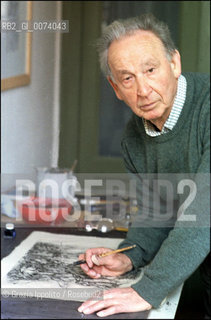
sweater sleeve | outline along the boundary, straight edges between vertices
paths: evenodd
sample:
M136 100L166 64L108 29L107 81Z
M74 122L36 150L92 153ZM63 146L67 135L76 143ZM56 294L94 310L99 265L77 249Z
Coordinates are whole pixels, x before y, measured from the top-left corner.
M150 303L153 307L157 308L165 297L173 290L177 288L182 283L192 274L203 261L209 252L209 228L185 228L185 230L178 228L174 228L163 242L158 252L152 261L147 267L141 280L133 285L132 286L135 291L143 298Z
M141 227L139 221L137 225L140 226L135 228L136 222L129 228L126 239L119 244L118 248L122 248L131 245L135 243L136 247L132 250L125 252L126 255L131 259L134 269L137 269L144 266L150 262L156 254L165 238L167 237L169 232L172 228L166 227L167 228L161 227L162 228L154 227L151 228L147 227ZM132 163L132 159L131 159L126 147L122 141L122 147L124 156L124 160L126 168L128 172L132 177L132 179L139 179L137 172L135 168ZM140 199L138 197L138 206L140 209L141 205L139 202ZM139 181L137 185L141 182ZM150 242L150 247L148 246Z
M148 228L136 230L132 228L128 233L126 241L133 243L138 243L137 249L127 253L131 259L134 267L142 266L148 263L152 259L150 263L146 266L144 274L140 281L131 286L142 297L154 307L157 308L166 296L186 280L197 268L201 264L208 254L210 250L210 228L209 223L210 201L209 203L210 196L209 192L210 188L209 175L210 170L209 166L210 148L209 121L209 116L207 119L203 118L203 137L201 132L201 138L203 139L201 160L194 181L197 187L197 192L194 201L187 207L183 216L183 220L178 219L171 230L155 228L156 229ZM184 221L188 216L195 217L194 223L191 224L189 221ZM128 171L130 171L129 161L128 158L126 163Z

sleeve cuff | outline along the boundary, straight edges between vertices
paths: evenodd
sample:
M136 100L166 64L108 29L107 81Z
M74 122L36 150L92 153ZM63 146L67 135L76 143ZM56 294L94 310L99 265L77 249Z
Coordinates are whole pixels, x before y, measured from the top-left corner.
M141 297L149 303L155 308L157 308L164 302L166 297L168 294L168 292L162 288L158 287L156 287L155 283L150 279L146 276L144 274L140 281L131 286Z
M124 254L128 256L130 259L132 263L134 269L136 270L140 267L143 267L144 265L144 264L141 257L142 257L142 251L138 245L136 247L130 250L124 252ZM118 248L123 248L135 244L133 243L128 241L124 241L119 244Z

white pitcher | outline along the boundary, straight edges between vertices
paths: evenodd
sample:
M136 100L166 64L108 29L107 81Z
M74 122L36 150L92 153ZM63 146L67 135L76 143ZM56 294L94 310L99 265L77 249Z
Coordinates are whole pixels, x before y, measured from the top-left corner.
M61 199L69 197L70 198L74 198L76 189L77 189L78 181L76 177L70 169L53 168L43 167L38 167L37 170L37 193L38 197L44 198L48 198Z

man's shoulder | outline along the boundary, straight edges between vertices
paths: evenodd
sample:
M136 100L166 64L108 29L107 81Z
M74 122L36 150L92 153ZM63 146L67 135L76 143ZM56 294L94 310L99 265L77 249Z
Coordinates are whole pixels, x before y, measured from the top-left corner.
M195 72L182 72L182 75L186 76L184 77L189 77L195 79L203 79L201 80L205 79L209 79L210 78L210 74L209 73Z
M203 110L208 110L210 107L210 78L209 74L203 73L191 72L187 72L189 73L183 73L183 75L186 79L187 83L186 104L187 105L192 109L194 104L194 107L195 110L199 109L200 113Z
M210 87L210 75L208 73L192 72L185 72L181 74L186 78L186 80L189 86L196 88L205 88L209 89Z

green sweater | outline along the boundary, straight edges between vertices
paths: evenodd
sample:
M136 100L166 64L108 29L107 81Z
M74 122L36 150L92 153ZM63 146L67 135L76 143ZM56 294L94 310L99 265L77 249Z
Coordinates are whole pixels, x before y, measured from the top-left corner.
M132 286L140 295L154 307L157 308L165 297L174 289L184 282L197 268L203 261L209 252L210 248L210 234L209 223L198 223L203 215L207 220L210 211L209 204L209 179L210 147L210 124L209 75L194 73L184 73L187 83L187 89L186 100L179 118L172 131L156 137L151 137L146 134L142 120L134 114L128 124L122 142L123 155L127 170L132 174L143 173L177 173L181 174L188 173L206 174L206 181L199 186L195 200L186 210L185 214L195 214L198 222L193 226L185 225L177 221L173 227L130 227L125 240L120 244L119 248L135 243L137 244L136 248L125 253L131 260L135 268L146 266L144 274L140 281Z

